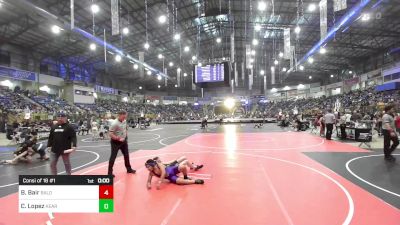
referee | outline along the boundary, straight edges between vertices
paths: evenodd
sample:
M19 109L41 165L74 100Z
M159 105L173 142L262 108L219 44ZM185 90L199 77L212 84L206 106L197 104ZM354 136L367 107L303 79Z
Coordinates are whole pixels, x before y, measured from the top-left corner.
M135 173L136 171L132 169L131 165L130 165L128 145L127 140L127 129L128 129L126 121L127 116L127 112L125 111L120 111L118 114L118 118L114 120L111 124L110 128L109 133L111 140L111 153L109 161L108 171L108 175L112 175L114 178L113 172L113 168L118 151L121 150L122 153L124 157L125 164L126 170L127 168L127 173Z
M326 126L326 138L327 140L331 140L332 133L333 131L333 127L336 121L336 117L335 116L332 112L332 109L328 109L327 112L327 114L325 114L324 119Z
M395 131L395 127L394 116L395 112L394 107L393 105L388 105L386 106L385 107L385 113L382 118L383 126L382 130L384 138L384 150L385 160L392 162L396 161L396 159L392 154L392 153L396 148L399 144L399 139ZM392 141L392 146L391 144Z
M57 116L57 123L51 128L48 142L47 147L51 149L51 162L50 166L52 175L57 175L57 163L60 156L62 157L67 175L71 175L70 153L76 150L77 144L77 140L76 133L73 127L68 123L66 113L59 113Z

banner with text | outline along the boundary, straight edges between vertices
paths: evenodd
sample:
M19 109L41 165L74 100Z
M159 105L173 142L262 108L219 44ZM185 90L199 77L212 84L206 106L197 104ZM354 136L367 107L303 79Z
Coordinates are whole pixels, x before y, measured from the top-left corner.
M347 8L347 0L334 0L333 5L334 3L334 10L335 12L340 11Z
M120 33L119 16L119 0L111 0L111 15L112 35L118 35Z
M37 81L37 74L33 72L16 69L12 68L4 67L0 66L0 76L7 77L18 80Z
M291 52L290 35L290 28L285 28L284 31L284 58L286 59L290 59Z
M325 38L327 34L327 0L321 0L319 4L320 10L320 25L321 39Z
M95 91L98 92L109 94L118 94L118 90L114 89L115 88L106 87L98 85L95 86Z

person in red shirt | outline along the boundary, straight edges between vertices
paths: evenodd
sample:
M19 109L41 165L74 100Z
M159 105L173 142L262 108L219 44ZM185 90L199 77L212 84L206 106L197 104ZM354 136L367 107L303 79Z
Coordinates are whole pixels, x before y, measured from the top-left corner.
M400 113L398 113L397 117L395 119L395 124L397 132L400 134Z

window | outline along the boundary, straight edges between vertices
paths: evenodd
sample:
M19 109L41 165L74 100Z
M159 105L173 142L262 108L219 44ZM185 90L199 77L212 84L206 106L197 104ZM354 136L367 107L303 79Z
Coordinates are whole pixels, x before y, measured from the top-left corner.
M392 76L392 80L400 79L400 72L390 75Z
M393 75L386 75L388 76L384 76L384 82L387 82L392 80L391 77Z

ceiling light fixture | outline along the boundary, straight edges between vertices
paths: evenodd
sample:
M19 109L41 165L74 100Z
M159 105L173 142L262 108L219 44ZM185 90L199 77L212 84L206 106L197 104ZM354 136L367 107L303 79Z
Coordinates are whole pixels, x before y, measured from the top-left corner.
M259 1L258 4L258 10L263 11L265 11L267 6L267 4L263 1Z
M125 26L122 30L122 33L125 35L129 34L129 29L126 27Z
M180 38L180 34L175 34L174 36L174 40L178 41L179 39L180 41L181 36Z
M115 61L118 62L120 62L122 58L118 53L115 57Z
M91 10L93 14L94 14L98 13L100 9L98 5L96 4L92 4L91 6Z
M296 34L299 34L301 30L301 28L297 25L294 30Z
M95 51L96 49L96 44L92 43L89 45L90 50Z
M311 3L308 7L308 11L311 12L315 11L316 9L316 5L313 3Z
M55 34L59 34L61 30L61 28L59 26L55 25L54 24L51 28L52 32Z
M361 17L361 20L364 21L368 21L370 19L370 15L367 13L363 13Z
M165 15L161 15L158 19L159 23L164 24L165 23L167 19Z

